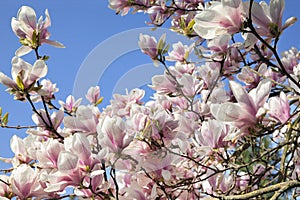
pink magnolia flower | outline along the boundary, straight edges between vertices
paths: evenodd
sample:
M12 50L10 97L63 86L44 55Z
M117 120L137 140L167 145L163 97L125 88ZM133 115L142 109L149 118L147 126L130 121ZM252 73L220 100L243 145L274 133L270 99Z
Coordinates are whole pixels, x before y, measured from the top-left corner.
M24 91L30 92L30 90L32 90L34 85L40 78L44 77L47 73L48 69L44 61L40 60L36 61L33 66L20 58L16 57L15 56L12 60L12 68L11 72L13 80L1 72L0 73L0 83L8 87L8 91L16 95L15 98L18 99L23 100L25 99L24 95Z
M239 81L241 81L246 84L250 87L253 85L257 85L257 84L259 81L259 76L253 72L247 67L243 67L241 70L241 73L238 74L237 77Z
M123 117L130 114L131 109L133 105L141 105L142 103L142 101L141 101L145 94L145 91L137 88L130 91L131 92L126 91L126 95L116 94L113 95L114 99L112 100L111 101L111 107L108 107L109 109L106 109L110 116L115 115L122 117Z
M20 199L24 199L37 196L42 197L43 194L45 194L41 185L39 181L39 173L27 164L22 164L12 171L10 182L11 182L13 193L17 195Z
M201 131L196 134L196 138L198 142L201 146L208 147L212 150L215 149L223 147L225 147L227 142L223 140L227 134L228 130L228 126L227 128L225 124L216 120L209 120L204 122L203 122L200 130Z
M99 144L104 148L108 148L109 152L117 153L121 151L130 143L133 138L129 136L126 132L126 125L122 118L118 117L113 117L105 116L99 123L97 127L97 129Z
M187 14L181 14L177 16L174 16L173 14L172 18L173 18L171 22L172 25L171 30L172 30L188 37L194 37L196 34L193 28L194 22L194 18L196 14L196 12L189 11ZM179 6L180 3L184 4L188 3L185 1L182 1L175 3ZM183 5L182 7L183 9L187 9L187 7L185 7L189 5ZM198 2L194 2L199 5L192 8L200 7L201 4L196 3Z
M65 128L69 129L72 132L79 132L87 134L94 134L97 132L96 128L98 123L100 112L98 108L94 106L89 105L89 106L80 105L77 110L76 112L76 116L68 116L64 117L64 122Z
M166 6L164 5L167 4L163 1L158 2L162 5L154 6L150 7L147 11L148 15L149 13L149 17L151 21L151 22L147 23L150 24L160 25L162 24L167 20L170 15L170 14Z
M287 72L291 74L292 73L296 70L295 69L299 63L300 57L300 53L298 49L294 47L293 47L287 51L285 51L281 54L282 56L281 61L285 68Z
M100 87L98 86L94 87L90 87L86 95L86 99L92 104L97 105L101 103L103 99L103 97L100 97Z
M78 156L79 162L78 164L79 166L83 171L92 169L94 164L94 159L92 158L91 145L86 136L82 134L78 133L75 133L75 134L69 137L64 140L64 149L69 152L73 153Z
M82 98L80 98L75 101L75 98L71 95L69 95L66 100L66 102L64 102L60 100L59 99L59 103L66 111L71 113L76 112L76 111L82 100Z
M168 46L166 48L165 40L166 34L163 34L160 38L158 42L157 41L153 36L146 35L144 34L140 34L139 40L138 44L144 54L147 54L154 62L155 66L158 66L159 62L158 64L157 57L160 55L158 54L163 54L167 52Z
M172 45L173 49L172 51L168 53L169 55L170 56L166 56L166 60L173 61L177 61L182 62L186 61L186 60L193 49L193 45L192 44L189 48L187 45L183 45L182 42L179 42Z
M257 26L256 30L260 35L270 37L278 37L281 33L283 30L292 25L298 20L294 17L289 18L282 26L282 18L285 5L285 0L271 0L269 5L264 1L259 2L261 3L253 2L252 9L251 14L252 12L252 19L253 23ZM249 15L249 2L245 2L244 5L245 12Z
M33 159L28 150L30 149L28 148L32 145L32 141L30 137L25 137L27 138L22 139L15 135L11 138L10 145L12 151L15 155L14 159L12 160L12 164L15 166L19 165L21 163L28 163L33 160Z
M214 117L218 120L224 122L231 123L240 129L242 133L248 133L248 129L256 124L258 119L262 113L261 112L266 101L269 95L272 83L268 80L265 79L260 82L257 88L253 89L248 93L241 85L233 81L230 81L230 87L237 102L237 103L228 102L221 104L211 104L211 112Z
M64 45L56 41L49 40L50 34L47 29L51 24L50 16L47 9L45 12L46 17L44 21L42 17L39 18L38 22L36 22L36 14L34 10L30 7L26 6L22 6L18 12L17 18L13 17L11 23L11 27L14 32L20 39L20 41L23 46L19 48L16 52L16 56L21 56L26 54L30 52L31 50L36 49L44 43L46 43L59 48L64 48Z
M150 85L151 88L157 91L158 94L166 94L175 93L177 91L176 86L176 82L170 76L165 73L164 75L156 75L152 77L152 85Z
M104 171L105 170L101 170L93 169L93 170L89 175L85 176L81 184L87 188L92 188L90 189L75 188L74 194L80 197L89 197L93 198L95 197L95 193L99 193L98 194L102 191L107 191L107 189L109 189L111 184L105 180Z
M270 116L272 118L279 122L284 123L290 118L290 105L287 98L286 94L284 92L280 92L280 96L271 97L268 104L269 108L268 113Z
M117 14L121 13L122 16L126 15L129 11L130 9L130 5L128 1L126 0L109 0L109 7L114 10L116 10L116 11Z
M209 7L195 16L195 22L194 29L197 34L201 37L205 39L212 39L218 36L226 33L233 34L239 32L242 26L244 18L244 14L242 2L241 0L234 0L230 1L226 0L217 1L209 2Z
M50 102L48 101L55 99L54 93L58 92L59 90L56 86L56 84L53 84L50 80L46 79L43 79L40 83L41 87L42 86L37 92L38 95L34 96L31 96L31 99L35 102L41 101L41 97L39 96L43 96L43 97L46 102Z
M12 189L9 185L9 180L10 182L9 178L10 180L9 176L4 175L0 175L0 196L1 198L2 196L3 200L4 200L8 199L6 200L12 199L13 195Z
M231 39L231 36L228 34L222 34L212 39L207 41L207 47L212 51L216 53L225 53L227 52L229 47L229 43Z
M182 86L181 90L183 94L189 97L194 97L201 87L201 83L199 83L198 79L194 76L189 74L185 74L179 79L178 80L179 84Z
M79 167L79 158L76 154L66 151L61 151L58 157L57 166L58 171L54 171L50 172L46 179L45 179L48 184L47 183L47 188L44 190L47 192L58 192L62 191L68 186L79 186L81 183L86 173L86 172L81 170Z
M60 152L65 150L63 144L61 143L57 140L50 138L48 140L40 145L40 149L36 151L36 156L39 161L38 166L42 167L43 168L57 168L58 157L60 153Z
M76 187L81 185L85 182L86 178L91 178L96 180L93 181L97 182L98 175L103 174L103 170L99 170L98 168L95 168L95 165L100 162L92 157L91 146L86 136L80 133L76 133L69 137L65 138L64 143L64 150L60 151L57 160L57 166L56 170L52 170L49 174L44 180L48 183L45 191L50 192L55 192L62 191L68 186L72 186ZM57 155L55 152L55 158ZM92 187L96 187L95 185Z

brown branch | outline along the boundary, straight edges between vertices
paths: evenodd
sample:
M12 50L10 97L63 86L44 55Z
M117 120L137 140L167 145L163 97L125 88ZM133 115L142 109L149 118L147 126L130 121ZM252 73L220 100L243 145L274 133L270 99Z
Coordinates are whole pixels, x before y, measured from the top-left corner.
M292 188L298 187L300 186L300 182L295 180L291 180L293 181L289 181L280 183L273 185L257 190L244 194L239 195L223 196L218 197L219 199L226 200L247 200L252 198L257 197L261 195L273 192L275 192L276 193L272 196L271 200L275 200L280 194Z

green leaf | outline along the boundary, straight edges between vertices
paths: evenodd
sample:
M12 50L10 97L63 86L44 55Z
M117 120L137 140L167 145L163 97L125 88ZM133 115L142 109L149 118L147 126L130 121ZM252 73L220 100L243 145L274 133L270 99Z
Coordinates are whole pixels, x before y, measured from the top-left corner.
M162 52L162 55L168 52L169 48L170 48L170 44L168 44L164 49Z
M20 77L21 76L17 76L16 81L18 87L22 90L26 89L25 88L25 87Z
M159 54L161 54L163 49L164 49L164 47L166 43L165 42L166 34L163 34L160 38L157 45L158 53Z
M188 30L193 30L193 27L195 23L194 19L190 21L187 27Z
M180 21L180 27L181 29L185 29L186 28L185 21L184 17L181 17L179 23Z
M50 57L45 55L42 57L42 60L46 61L49 60Z
M8 115L10 114L6 113L5 113L2 119L2 124L6 125L8 122Z

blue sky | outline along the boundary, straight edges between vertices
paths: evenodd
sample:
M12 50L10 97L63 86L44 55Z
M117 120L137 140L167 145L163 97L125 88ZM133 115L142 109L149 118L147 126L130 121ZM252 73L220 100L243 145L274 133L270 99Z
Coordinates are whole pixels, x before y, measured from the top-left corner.
M102 96L105 97L104 105L108 103L113 91L124 92L126 87L145 85L151 80L151 74L161 73L163 69L153 67L150 59L141 53L137 48L138 36L139 32L150 33L152 29L144 24L148 20L147 16L140 14L130 14L123 17L116 15L114 11L108 8L108 2L105 0L92 0L86 1L66 0L62 1L56 0L33 1L17 0L2 0L0 4L0 71L10 76L11 65L10 63L15 51L20 45L18 39L13 33L10 27L11 17L16 16L19 8L23 5L28 5L35 9L38 17L44 14L45 9L48 8L52 22L52 26L49 30L52 34L51 39L62 42L66 47L65 49L59 49L45 45L40 48L40 55L49 55L50 59L47 63L49 70L47 77L59 87L60 91L57 95L57 99L64 100L70 94L77 96L84 94L85 88L89 85L100 85ZM3 112L10 112L10 125L32 125L30 106L25 102L12 101L13 97L6 93L4 87L0 85L0 106L3 107ZM300 23L298 22L294 26L285 31L280 41L279 46L280 51L286 50L293 46L300 48L300 39L299 35L300 27ZM5 157L12 156L9 145L10 138L15 134L25 137L24 130L19 131L15 130L0 129L1 138L0 143L0 156ZM293 16L300 18L299 10L300 8L300 1L292 0L286 0L286 7L284 19ZM153 33L156 37L162 33L166 32L170 42L176 42L180 39L185 40L181 37L164 29L160 29ZM33 63L35 55L31 54L23 58L28 62ZM6 167L1 162L0 169ZM74 82L78 88L74 90Z

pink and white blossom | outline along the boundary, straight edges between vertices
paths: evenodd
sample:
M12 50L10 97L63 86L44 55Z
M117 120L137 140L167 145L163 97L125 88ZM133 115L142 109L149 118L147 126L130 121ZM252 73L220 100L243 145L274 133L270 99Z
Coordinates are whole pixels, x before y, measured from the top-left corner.
M280 122L281 123L286 123L286 122L290 117L291 116L290 111L290 105L286 95L284 92L280 92L280 96L272 97L269 99L268 106L268 113L272 119L276 119L275 120Z
M92 104L97 105L104 99L101 97L100 96L100 87L98 86L94 86L96 87L90 87L86 95L86 99Z
M47 66L44 61L40 60L36 61L33 66L22 59L15 56L12 60L12 69L11 71L12 79L7 76L1 72L0 73L0 83L8 87L8 91L16 95L15 98L21 100L25 99L24 95L24 91L26 91L31 92L29 91L33 89L33 87L38 80L46 75L48 70Z
M65 110L70 113L75 112L76 112L76 111L82 100L82 98L80 98L75 101L75 100L74 96L70 95L69 95L66 100L66 102L60 101L59 102L59 103L64 109Z
M284 12L285 4L285 0L271 0L269 6L264 0L259 3L258 3L254 1L252 5L252 20L256 27L255 27L258 34L269 37L279 37L283 30L292 25L298 20L294 17L289 18L284 24L282 24L283 10ZM249 15L249 2L245 2L244 5L245 12Z
M33 168L26 164L22 164L15 169L14 169L11 175L10 180L12 186L12 190L15 195L17 195L18 198L23 199L24 199L37 196L42 197L45 193L39 181L39 174L36 168L35 171Z
M243 9L243 5L241 0L234 0L230 1L226 0L219 1L210 2L206 4L206 9L195 16L195 22L194 29L197 34L201 37L205 39L212 39L218 36L225 34L234 34L240 31L243 22L245 17L245 14Z
M20 38L20 41L22 45L16 52L16 56L22 56L28 53L32 50L37 48L44 43L60 48L64 48L64 45L56 41L49 40L50 34L47 28L51 26L50 17L47 8L45 12L46 17L44 21L42 17L37 20L36 14L34 10L30 7L26 6L22 6L18 12L17 18L13 17L11 21L11 25L12 29L16 35Z
M254 127L263 111L263 107L269 95L271 87L271 82L268 80L262 80L257 87L258 88L253 89L248 93L241 85L235 82L230 81L230 87L237 102L238 103L227 102L220 104L211 104L211 112L214 117L218 120L224 122L231 123L235 126L239 128L243 134L248 133L249 129Z

